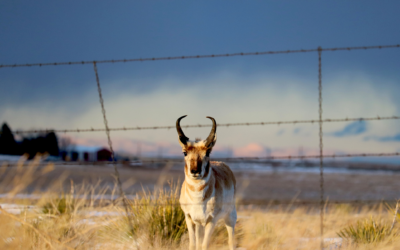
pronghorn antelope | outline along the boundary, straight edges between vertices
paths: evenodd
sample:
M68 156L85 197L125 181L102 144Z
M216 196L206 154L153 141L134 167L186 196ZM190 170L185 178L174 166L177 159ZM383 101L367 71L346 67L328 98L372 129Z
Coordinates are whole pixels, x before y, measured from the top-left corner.
M180 120L187 116L182 116L176 121L176 126L179 137L179 142L182 148L185 160L185 179L181 188L180 203L183 210L184 211L189 234L189 249L207 249L209 244L211 235L218 220L222 219L225 223L228 233L228 242L230 250L234 250L234 229L237 218L236 207L235 209L234 198L236 187L236 180L230 168L222 162L210 162L210 154L216 142L216 122L214 118L208 117L213 123L212 129L207 139L191 141L184 134L180 125Z

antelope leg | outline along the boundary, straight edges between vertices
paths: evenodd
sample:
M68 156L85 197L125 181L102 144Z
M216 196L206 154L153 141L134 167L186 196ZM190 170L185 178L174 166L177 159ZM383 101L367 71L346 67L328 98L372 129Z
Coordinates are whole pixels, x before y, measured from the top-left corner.
M202 250L207 250L210 242L211 236L215 226L216 222L214 218L208 222L207 223L205 227L204 239L203 242L202 246Z
M185 214L186 223L188 228L189 238L189 250L195 250L195 225L189 215Z

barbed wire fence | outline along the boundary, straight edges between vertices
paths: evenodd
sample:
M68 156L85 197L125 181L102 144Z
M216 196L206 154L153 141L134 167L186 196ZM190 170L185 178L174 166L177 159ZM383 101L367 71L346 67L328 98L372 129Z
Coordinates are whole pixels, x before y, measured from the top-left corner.
M322 52L346 51L359 50L381 49L400 48L400 44L392 45L365 46L349 47L324 48L320 47L313 49L288 50L238 53L196 55L180 56L125 59L60 62L44 63L6 64L0 65L0 68L33 67L52 66L93 64L94 68L103 118L105 128L59 129L23 130L12 131L16 134L39 133L57 132L60 133L105 132L112 157L112 161L117 181L120 197L123 201L128 220L130 215L126 197L123 190L115 160L115 156L109 131L147 130L168 129L176 128L173 126L124 127L109 128L102 96L100 82L97 68L97 64L106 63L148 62L152 61L173 60L196 59L214 58L244 56L254 56L280 54L301 53L310 53L317 52L318 58L318 120L304 120L282 121L230 123L218 124L218 127L243 126L254 126L310 123L319 125L319 131L318 135L319 141L319 155L293 156L245 157L217 158L217 160L232 161L230 162L241 161L276 160L279 159L319 159L320 181L320 223L321 249L323 249L324 219L324 158L355 157L378 157L399 156L399 152L385 153L378 153L327 155L323 155L323 124L331 122L370 121L399 120L400 116L382 117L339 118L331 119L322 119L323 110L322 99ZM182 162L182 159L144 159L142 162L152 163L159 162ZM184 128L209 127L212 125L204 124L181 126ZM65 166L69 162L57 163ZM131 230L133 227L130 220ZM72 164L77 165L77 163Z
M267 55L280 54L303 53L317 52L320 51L322 52L327 51L345 51L360 50L381 49L396 48L400 48L400 44L396 44L392 45L365 46L346 47L324 48L319 47L315 49L284 50L276 51L250 52L231 53L221 54L195 55L163 57L141 58L126 59L104 60L80 61L61 62L41 63L10 64L4 64L0 65L0 68L30 67L39 66L37 67L48 66L75 65L93 64L94 63L98 64L105 63L116 63L139 62L151 61L174 60L194 59L215 58L227 57L244 56L252 56Z
M375 117L371 117L349 118L341 118L316 120L303 120L281 121L252 122L230 123L217 123L218 127L226 127L249 126L283 125L290 124L319 124L319 122L325 123L338 122L359 122L368 121L391 120L400 120L400 116L386 116L382 117L379 116ZM22 134L43 133L55 132L56 133L69 133L92 132L104 132L107 130L103 128L78 128L74 129L42 129L22 130L18 130L12 131L13 134L22 135ZM121 131L144 130L149 130L176 129L175 124L170 126L144 126L128 127L126 126L122 127L108 128L109 131ZM181 125L182 128L196 128L211 127L211 124L195 124L191 125Z

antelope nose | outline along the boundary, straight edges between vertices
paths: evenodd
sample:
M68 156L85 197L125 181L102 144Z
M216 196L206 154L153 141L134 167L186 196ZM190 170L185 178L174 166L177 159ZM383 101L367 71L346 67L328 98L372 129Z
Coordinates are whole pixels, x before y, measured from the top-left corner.
M199 169L191 169L191 173L193 174L197 174L201 172L197 170Z

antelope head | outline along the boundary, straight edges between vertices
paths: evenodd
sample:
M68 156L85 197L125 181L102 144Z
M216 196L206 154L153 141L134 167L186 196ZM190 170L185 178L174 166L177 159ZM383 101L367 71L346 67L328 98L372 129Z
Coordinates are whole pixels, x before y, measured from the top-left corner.
M208 137L204 140L200 140L190 141L188 137L185 136L181 128L180 124L180 120L187 116L186 115L179 118L176 122L176 126L179 138L179 142L182 148L185 160L185 175L194 180L200 180L208 176L208 173L210 169L209 156L216 141L216 123L215 119L211 117L206 117L212 120L213 124L211 131Z

